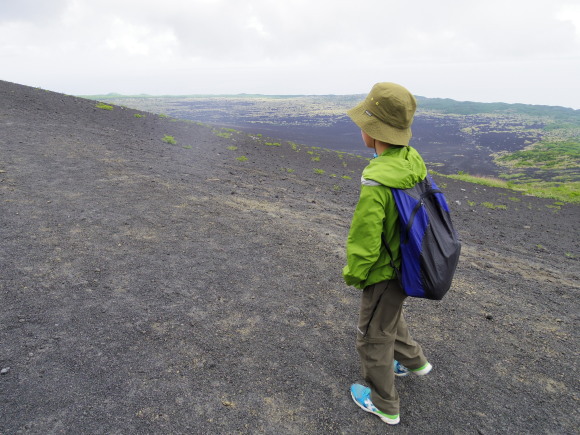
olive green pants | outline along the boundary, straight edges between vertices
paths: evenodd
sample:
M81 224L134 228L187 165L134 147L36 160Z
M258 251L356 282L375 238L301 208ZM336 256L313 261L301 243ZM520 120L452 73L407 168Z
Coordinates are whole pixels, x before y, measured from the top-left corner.
M388 280L366 287L362 293L356 347L360 357L363 376L371 390L371 399L374 405L381 411L391 415L399 414L399 397L394 384L393 360L397 360L409 369L421 368L427 361L419 344L411 338L402 311L404 301L407 297L397 280Z

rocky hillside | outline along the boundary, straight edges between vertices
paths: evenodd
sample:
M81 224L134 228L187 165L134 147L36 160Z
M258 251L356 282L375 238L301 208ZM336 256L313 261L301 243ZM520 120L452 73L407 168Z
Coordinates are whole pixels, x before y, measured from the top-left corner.
M518 193L438 178L445 189L464 247L454 287L442 302L408 299L406 310L409 325L435 368L428 377L398 380L401 403L401 425L390 428L353 405L348 393L350 382L361 382L354 343L359 291L344 285L340 273L345 260L344 244L359 188L359 177L366 160L353 156L200 125L54 93L0 81L0 415L0 434L261 433L275 434L366 433L575 433L578 427L578 351L579 206L524 196Z

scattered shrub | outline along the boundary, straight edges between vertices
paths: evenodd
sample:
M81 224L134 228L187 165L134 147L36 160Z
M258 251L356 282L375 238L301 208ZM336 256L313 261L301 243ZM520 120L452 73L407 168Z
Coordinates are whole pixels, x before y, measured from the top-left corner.
M96 106L96 108L112 111L113 110L113 106L102 103L98 103Z
M165 135L162 141L169 144L176 144L177 142L173 136Z
M482 205L487 208L492 209L507 209L507 206L505 205L494 205L493 203L489 202L484 202L480 205Z
M223 131L213 130L213 132L216 136L221 137L228 139L230 139L232 135L232 133L231 132Z

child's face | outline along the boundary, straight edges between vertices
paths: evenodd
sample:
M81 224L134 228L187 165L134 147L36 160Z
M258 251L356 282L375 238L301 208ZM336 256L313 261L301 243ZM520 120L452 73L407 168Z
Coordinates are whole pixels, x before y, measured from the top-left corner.
M362 130L361 131L361 135L366 147L371 148L375 148L375 140L370 136Z

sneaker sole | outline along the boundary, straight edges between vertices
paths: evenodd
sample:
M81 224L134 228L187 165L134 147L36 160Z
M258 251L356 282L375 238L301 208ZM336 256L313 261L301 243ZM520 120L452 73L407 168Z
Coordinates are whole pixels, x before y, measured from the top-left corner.
M429 363L427 363L427 364L419 369L415 370L409 370L413 373L419 376L424 376L428 374L432 369L433 368L431 364Z
M369 413L373 414L377 416L385 423L391 425L395 425L399 423L400 421L400 417L396 416L398 417L395 419L391 419L383 416L365 407L359 403L351 392L351 397L357 406L358 406L363 410Z

